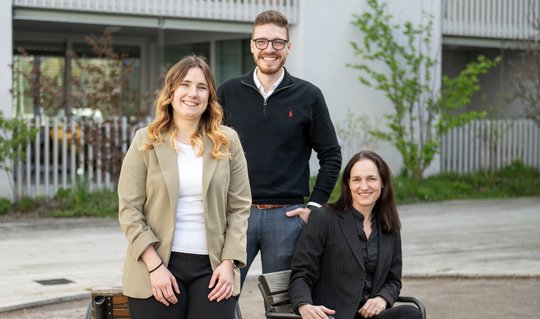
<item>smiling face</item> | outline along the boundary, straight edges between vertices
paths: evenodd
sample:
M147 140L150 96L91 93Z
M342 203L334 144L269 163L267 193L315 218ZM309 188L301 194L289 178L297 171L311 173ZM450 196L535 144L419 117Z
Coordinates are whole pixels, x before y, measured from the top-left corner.
M266 49L261 50L256 48L254 41L250 41L251 52L253 55L255 63L263 74L272 75L278 72L285 63L291 47L291 42L288 42L284 48L280 50L275 50L272 45L272 43L269 43ZM254 26L252 39L265 39L270 41L278 39L288 40L287 29L274 24L266 24L262 25Z
M379 171L376 165L373 161L366 159L362 159L354 164L351 170L349 182L349 187L351 192L352 202L352 206L357 210L363 213L370 213L381 195L382 188L383 186Z
M191 67L180 84L173 92L173 98L172 102L173 110L173 117L175 122L182 121L199 121L202 115L208 106L209 92L208 83L202 69L198 67Z

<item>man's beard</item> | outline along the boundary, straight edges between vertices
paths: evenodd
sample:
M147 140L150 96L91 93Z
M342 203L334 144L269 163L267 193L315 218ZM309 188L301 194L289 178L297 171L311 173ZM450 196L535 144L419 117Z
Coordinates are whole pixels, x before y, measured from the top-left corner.
M279 64L268 67L263 59L263 56L261 56L255 59L255 63L257 66L260 72L267 75L272 75L276 73L282 68L285 63L285 58L278 58Z

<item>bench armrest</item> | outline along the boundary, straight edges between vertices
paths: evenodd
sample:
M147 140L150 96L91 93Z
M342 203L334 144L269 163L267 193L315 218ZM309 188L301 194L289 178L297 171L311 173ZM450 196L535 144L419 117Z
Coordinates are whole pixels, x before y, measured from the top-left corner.
M426 310L424 306L420 300L415 297L407 296L399 296L396 302L407 303L411 303L415 305L420 311L422 316L422 319L426 319Z

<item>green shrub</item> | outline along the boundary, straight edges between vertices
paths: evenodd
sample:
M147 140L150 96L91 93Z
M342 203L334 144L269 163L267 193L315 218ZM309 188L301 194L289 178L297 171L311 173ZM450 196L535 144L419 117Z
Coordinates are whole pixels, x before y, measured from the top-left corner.
M482 171L471 174L438 174L418 181L401 176L396 178L395 183L396 198L399 204L410 203L421 201L436 201L460 199L501 198L532 196L540 196L540 170L524 166L521 162L516 162L500 170L492 172Z
M461 199L504 198L534 196L540 196L540 170L527 167L520 162L516 162L495 172L481 171L469 174L444 173L420 179L409 177L405 174L400 174L394 177L394 188L396 199L398 204L405 204L430 201L439 201ZM338 198L340 189L340 183L339 180L330 198L329 202L333 202ZM312 186L314 183L314 176L311 181Z
M63 205L57 207L50 212L50 215L54 217L116 217L118 210L118 198L116 193L108 190L100 190L91 192L83 189L84 188L76 188L70 192L68 196L62 199Z
M54 199L58 200L62 200L69 199L71 192L71 190L70 189L60 188L54 196Z
M16 209L19 212L23 213L27 213L35 210L37 206L36 201L35 199L28 197L22 197L15 203Z
M6 198L0 198L0 215L4 215L10 212L11 210L12 204L10 200Z
M412 178L402 175L394 177L394 189L398 205L429 201L439 201L460 199L505 198L531 196L540 196L540 170L524 166L523 163L517 162L498 171L492 172L482 171L472 174L440 174L421 179ZM83 181L71 189L60 189L55 195L53 199L38 198L34 199L26 197L20 199L13 205L6 199L0 199L0 215L14 210L20 212L28 212L36 210L38 205L41 212L52 217L116 217L118 212L118 199L117 192L106 190L89 191L88 184ZM335 202L339 196L341 180L341 175L330 197L329 202ZM312 188L316 178L312 177L310 182Z

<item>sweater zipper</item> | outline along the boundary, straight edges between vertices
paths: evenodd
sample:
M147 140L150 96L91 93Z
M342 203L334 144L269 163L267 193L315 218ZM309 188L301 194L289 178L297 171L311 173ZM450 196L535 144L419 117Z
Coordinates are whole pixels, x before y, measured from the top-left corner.
M274 91L270 96L265 99L264 98L263 109L263 113L266 118L267 103L267 99L272 96L278 92L288 88L292 86L294 84L290 84L288 85L275 90Z
M267 98L264 98L258 89L254 86L250 84L245 82L240 82L243 84L254 89L255 90L263 97L263 116L266 117L267 105ZM288 88L292 86L294 83L288 85L275 90L272 94L272 95L280 91Z
M263 116L266 117L266 112L267 100L260 92L257 87L254 86L249 83L243 82L242 80L242 84L254 89L254 90L258 92L261 97L263 97Z

